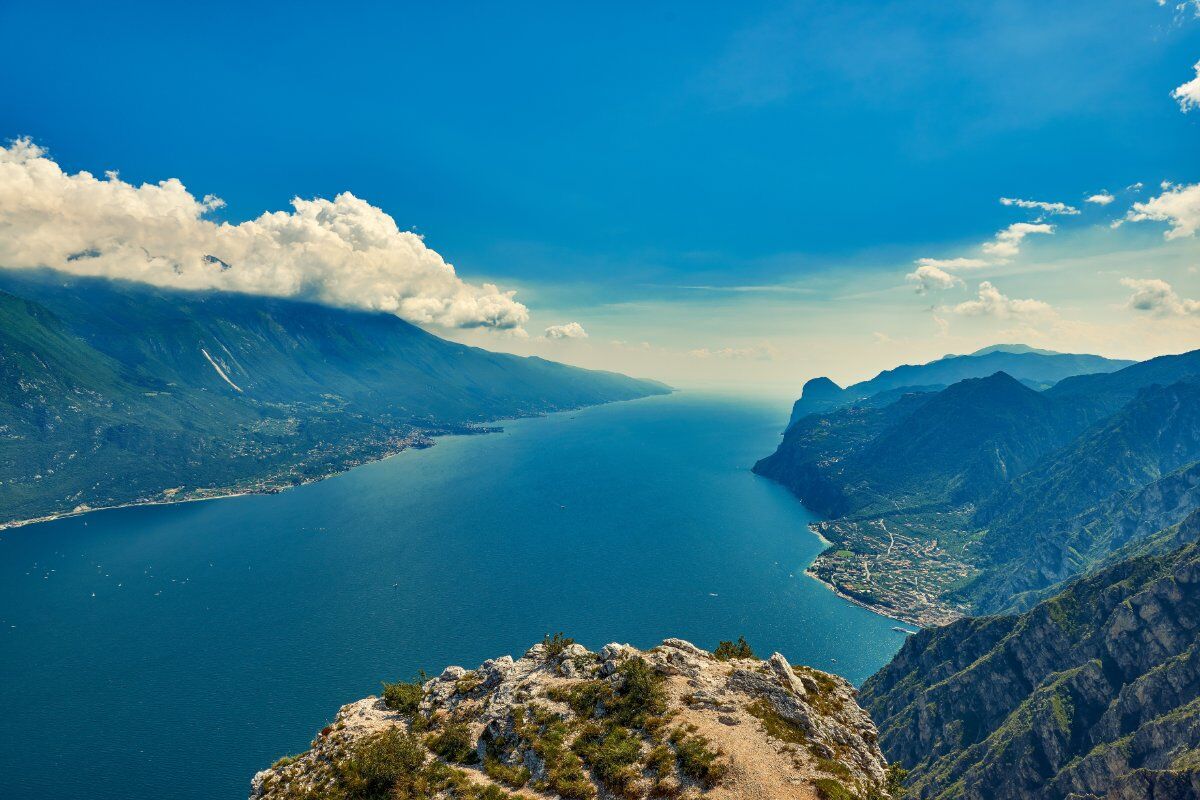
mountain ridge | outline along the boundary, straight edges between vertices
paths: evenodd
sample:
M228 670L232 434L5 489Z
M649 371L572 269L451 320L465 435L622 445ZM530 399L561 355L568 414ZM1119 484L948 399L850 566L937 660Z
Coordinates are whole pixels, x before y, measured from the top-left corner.
M391 315L343 310L298 301L216 292L180 292L95 279L73 279L54 273L20 274L0 269L0 406L8 423L0 432L0 502L6 523L131 502L162 502L249 491L271 491L311 480L414 446L429 446L432 434L477 432L490 421L667 393L665 384L478 349L443 340Z

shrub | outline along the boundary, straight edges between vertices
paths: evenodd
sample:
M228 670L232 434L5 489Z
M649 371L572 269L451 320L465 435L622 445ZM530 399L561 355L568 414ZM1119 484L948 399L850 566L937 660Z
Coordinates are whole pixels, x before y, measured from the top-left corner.
M646 661L639 656L626 660L617 670L623 679L610 709L610 715L618 722L629 727L642 727L646 722L648 716L662 714L666 709L667 703L662 677L655 673Z
M484 760L484 773L494 780L514 788L521 788L530 780L530 771L522 765L510 765L489 757Z
M841 783L835 779L827 778L818 778L813 782L820 800L857 800L854 794Z
M524 709L518 708L513 711L514 727L518 735L527 740L535 754L541 758L545 765L545 777L533 786L540 791L549 790L569 800L592 800L595 796L595 789L584 771L583 764L579 756L566 746L569 729L566 722L548 710L537 706L531 706L526 714Z
M353 745L346 759L334 765L338 782L344 789L348 797L358 800L383 800L410 786L426 759L426 751L416 738L396 728L391 728L360 740Z
M478 757L473 739L467 724L463 722L448 722L444 727L441 732L430 736L427 740L428 747L436 754L447 761L464 764L470 764L477 763Z
M561 631L551 636L547 635L542 642L545 652L546 658L554 658L560 655L570 646L575 644L575 639L565 636Z
M641 742L629 730L615 725L603 726L592 722L586 727L571 747L591 769L598 779L617 794L628 794L640 771L633 766L639 764L641 753Z
M737 642L727 641L720 641L717 648L713 651L714 655L718 660L727 661L733 659L746 659L755 657L752 649L743 636L739 636Z
M671 735L671 740L675 747L680 772L699 783L707 789L713 787L723 779L728 770L728 765L724 760L720 751L709 746L708 740L701 735L689 734L679 728Z
M388 708L399 712L410 717L416 713L423 698L423 690L422 683L410 682L383 683L383 691L382 695L384 703Z

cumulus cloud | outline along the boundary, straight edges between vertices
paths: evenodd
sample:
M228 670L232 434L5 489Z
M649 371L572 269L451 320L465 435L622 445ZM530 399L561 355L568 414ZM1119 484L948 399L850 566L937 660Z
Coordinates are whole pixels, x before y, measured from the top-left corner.
M1018 222L1010 225L996 234L993 240L982 245L982 250L987 254L996 258L1006 260L1014 257L1019 254L1021 244L1026 237L1032 234L1053 234L1054 226L1044 223L1034 223Z
M1106 191L1102 191L1086 197L1085 202L1102 206L1106 206L1114 201L1116 197Z
M1186 113L1200 106L1200 61L1193 66L1197 76L1182 84L1173 90L1171 95L1178 103L1182 111Z
M554 340L569 339L577 339L588 338L588 334L580 323L576 322L571 322L559 325L551 325L545 329L544 334L545 338Z
M296 297L341 307L387 312L416 323L465 328L476 327L517 330L529 319L526 307L491 283L469 284L457 276L453 267L412 232L400 230L390 215L345 191L332 199L292 199L292 211L269 212L239 225L213 221L206 216L224 203L212 195L197 200L177 178L135 186L109 171L102 180L85 171L68 175L38 146L23 138L0 149L0 264L13 268L48 267L79 275L124 279L179 289L213 289L282 297Z
M718 349L700 348L689 351L688 355L694 358L706 359L711 358L720 358L738 360L772 360L776 354L775 348L767 344L761 346L740 348L726 347Z
M1081 212L1076 208L1061 202L1047 202L1013 198L1001 197L1000 201L1002 205L1013 206L1028 209L1037 209L1049 215L1077 215Z
M1180 297L1170 284L1160 279L1139 279L1126 277L1121 280L1121 284L1133 290L1126 304L1128 308L1161 316L1200 315L1200 301Z
M1045 317L1054 315L1050 305L1042 301L1031 299L1015 299L1002 294L992 283L985 281L979 284L977 297L948 308L950 312L964 316L989 316L1003 319Z
M1124 221L1153 221L1166 222L1171 226L1163 235L1169 240L1193 236L1200 227L1200 183L1189 185L1177 185L1163 183L1164 193L1143 202L1135 202L1123 220L1118 220L1114 226Z
M918 294L925 294L931 291L948 289L958 285L963 285L962 279L938 266L930 264L922 264L912 272L908 273L905 277L908 282L913 283Z

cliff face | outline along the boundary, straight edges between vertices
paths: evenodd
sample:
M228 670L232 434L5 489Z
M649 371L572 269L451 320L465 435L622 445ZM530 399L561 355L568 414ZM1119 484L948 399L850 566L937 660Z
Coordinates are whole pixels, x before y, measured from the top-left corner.
M507 656L488 661L473 671L451 666L426 683L388 686L383 698L368 698L345 706L302 755L284 759L253 777L251 800L385 798L454 798L492 800L515 797L614 798L675 797L748 798L823 798L827 800L882 800L889 796L889 772L878 746L875 725L855 701L855 690L841 678L804 667L791 667L783 656L720 659L681 640L669 639L647 652L614 643L593 654L574 642L556 638L530 648L519 660Z
M893 661L863 686L863 703L879 724L884 754L910 770L909 792L915 797L1002 800L1025 798L1193 798L1200 783L1200 605L1200 515L1193 514L1168 537L1189 542L1165 555L1134 557L1081 580L1022 615L966 619L912 637Z

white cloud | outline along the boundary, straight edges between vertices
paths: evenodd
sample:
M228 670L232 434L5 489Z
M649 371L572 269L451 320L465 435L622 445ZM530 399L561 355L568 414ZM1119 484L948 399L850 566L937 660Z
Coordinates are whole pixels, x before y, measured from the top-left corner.
M27 138L0 147L0 264L12 268L48 267L80 275L125 279L178 289L214 289L282 297L298 297L336 306L386 312L417 323L466 328L519 329L528 319L527 308L492 283L470 284L457 276L453 267L414 233L400 230L390 215L347 192L328 199L292 199L292 211L269 212L241 224L217 223L205 217L224 202L211 195L198 200L177 178L137 186L125 182L111 171L101 180L86 172L68 174Z
M1138 181L1126 187L1127 191L1137 192L1141 191L1144 187L1144 182Z
M982 245L983 251L989 255L1001 259L1009 259L1019 254L1021 244L1026 236L1033 234L1051 234L1055 231L1053 226L1045 223L1034 223L1018 222L1010 225L996 234L993 240Z
M740 348L726 347L718 349L700 348L689 351L688 355L694 358L706 359L711 358L719 358L739 360L749 359L758 360L773 360L776 354L775 348L769 344L760 346Z
M920 258L914 262L919 266L927 266L934 267L945 270L966 270L982 268L990 265L990 262L984 259L974 258L959 257L950 259Z
M1106 191L1101 191L1101 192L1091 195L1086 198L1085 202L1102 206L1106 206L1114 201L1116 197Z
M561 325L553 325L546 328L544 332L545 338L557 340L564 339L580 339L589 337L587 333L580 323L576 322L571 322Z
M964 316L989 316L1003 319L1018 318L1049 317L1054 315L1052 307L1044 302L1032 299L1016 299L1005 296L991 282L985 281L979 284L977 298L945 309L953 313Z
M1121 284L1134 290L1126 304L1129 309L1148 312L1160 316L1200 315L1200 301L1180 297L1170 284L1160 279L1137 279L1128 277L1121 280Z
M1172 91L1171 95L1178 103L1182 111L1186 113L1200 106L1200 61L1193 66L1197 76L1182 84Z
M1166 222L1172 227L1163 234L1168 240L1193 236L1200 227L1200 183L1189 185L1174 185L1165 182L1163 186L1165 192L1144 202L1135 202L1123 220L1119 220L1114 226L1124 221L1155 221Z
M935 314L933 320L937 329L936 337L940 338L944 338L948 336L950 328L950 324L948 320Z
M914 271L905 276L906 280L914 284L918 294L924 294L934 290L942 290L952 288L958 285L963 285L962 279L936 266L929 264L922 264Z
M1000 197L1001 204L1008 206L1013 206L1028 209L1037 209L1051 215L1077 215L1081 212L1076 208L1061 202L1047 202L1013 198Z

